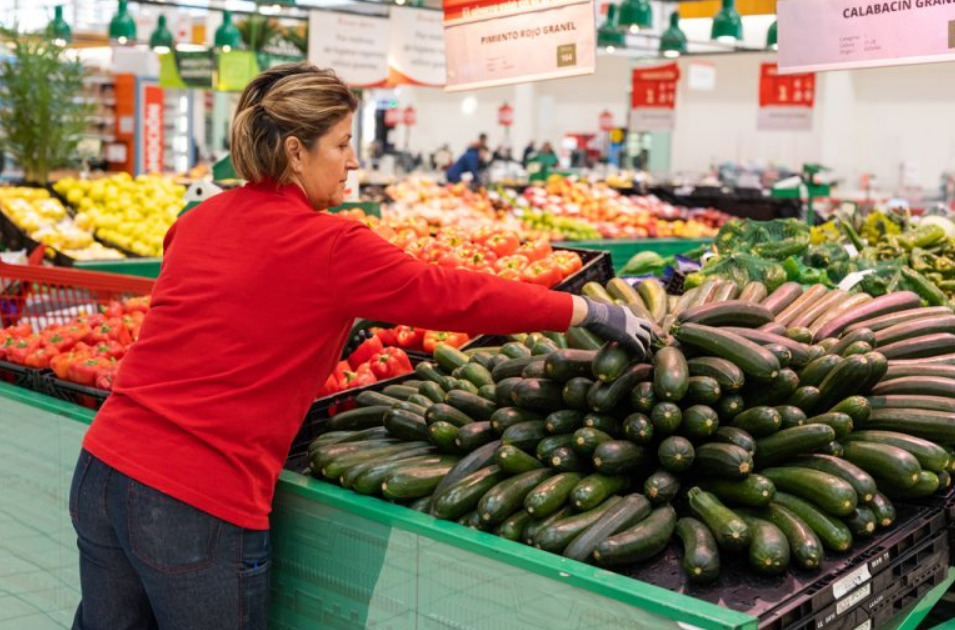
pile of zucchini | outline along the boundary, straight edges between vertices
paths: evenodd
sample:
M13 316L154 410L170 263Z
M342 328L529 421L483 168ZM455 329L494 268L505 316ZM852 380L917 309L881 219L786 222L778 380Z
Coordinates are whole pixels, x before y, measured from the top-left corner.
M793 565L807 571L819 567L825 552L841 553L895 521L894 500L917 500L950 487L955 454L955 358L942 334L955 338L955 318L949 310L923 308L916 294L904 292L866 299L787 283L770 294L755 284L735 289L720 281L671 299L654 280L633 287L615 278L607 287L588 287L590 297L626 304L658 323L660 340L651 359L638 363L614 342L606 343L584 330L516 336L504 346L463 352L441 345L432 361L418 364L414 378L358 397L359 408L335 415L327 433L309 445L310 472L360 493L384 497L432 515L582 561L608 566L632 564L660 554L675 537L682 549L682 565L689 580L706 583L719 578L720 551L745 553L754 571L773 576ZM916 344L918 351L883 352L899 344Z

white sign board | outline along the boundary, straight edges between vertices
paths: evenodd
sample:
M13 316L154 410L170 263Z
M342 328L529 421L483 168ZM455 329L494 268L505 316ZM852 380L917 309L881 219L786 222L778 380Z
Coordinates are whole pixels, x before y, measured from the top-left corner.
M950 61L955 60L955 3L951 0L893 0L882 2L870 0L776 0L779 29L779 68L781 73L858 68Z
M427 86L444 86L446 79L444 35L442 15L438 12L393 6L390 11L391 31L390 48L388 58L390 73L389 83L393 85L400 84Z
M309 15L309 62L319 67L334 69L341 79L351 86L365 88L386 86L388 77L389 19L313 10Z

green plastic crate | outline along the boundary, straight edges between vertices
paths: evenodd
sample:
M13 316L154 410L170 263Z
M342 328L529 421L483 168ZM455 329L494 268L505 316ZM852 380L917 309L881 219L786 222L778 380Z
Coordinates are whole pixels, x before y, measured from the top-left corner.
M713 238L687 239L667 238L669 239L610 240L573 242L566 242L567 246L578 248L607 251L611 253L614 269L619 272L634 255L644 251L652 251L663 257L675 256L695 249L703 245L708 245L713 242Z

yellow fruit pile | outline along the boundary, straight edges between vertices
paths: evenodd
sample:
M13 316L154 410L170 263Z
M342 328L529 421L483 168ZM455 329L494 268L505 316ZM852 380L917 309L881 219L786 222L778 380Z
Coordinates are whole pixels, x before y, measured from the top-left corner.
M99 237L142 256L161 256L164 236L177 217L184 205L185 187L177 184L170 178L157 175L141 175L134 178L124 172L95 180L62 179L54 185L55 190L77 209L76 222L79 227L94 230Z
M68 216L65 207L46 190L41 188L15 187L0 188L0 209L16 225L25 232L34 240L59 251L77 260L123 259L122 253L94 241L93 235Z

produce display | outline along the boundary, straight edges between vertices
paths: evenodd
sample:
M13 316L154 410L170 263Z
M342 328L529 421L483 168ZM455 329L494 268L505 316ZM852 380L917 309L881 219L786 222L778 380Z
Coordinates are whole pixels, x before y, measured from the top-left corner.
M161 257L164 237L169 228L175 221L184 205L185 187L175 182L173 178L157 175L139 175L134 178L125 172L94 180L64 178L54 184L54 189L76 209L75 223L80 228L93 231L99 237L141 256Z
M65 207L45 189L25 187L1 187L0 192L0 211L15 225L35 241L52 248L76 260L120 259L125 257L119 251L105 246L95 241L91 232L79 225L69 216Z
M401 384L359 394L357 408L335 415L308 449L310 473L361 494L379 496L430 514L578 560L614 568L649 560L673 544L683 547L682 567L689 580L702 583L719 580L721 564L732 554L746 559L753 573L772 576L793 568L816 570L826 554L841 554L896 520L893 502L918 500L950 487L955 464L955 317L946 309L926 306L918 294L906 290L875 297L786 282L775 288L713 279L677 298L652 279L632 285L620 278L583 288L591 299L622 303L656 323L654 354L643 361L582 329L515 336L504 346L463 351L442 345Z

